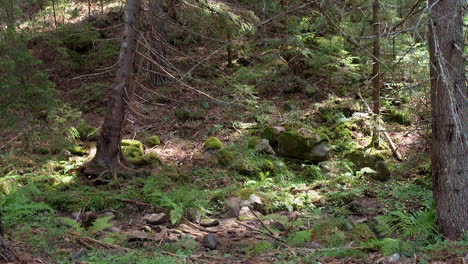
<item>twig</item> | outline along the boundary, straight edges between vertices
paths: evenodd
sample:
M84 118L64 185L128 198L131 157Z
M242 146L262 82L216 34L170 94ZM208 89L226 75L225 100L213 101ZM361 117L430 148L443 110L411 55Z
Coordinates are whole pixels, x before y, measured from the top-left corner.
M272 235L274 236L275 235L263 222L254 211L255 210L253 210L249 207L248 207L249 209L252 213L257 219L263 227L267 231Z
M10 141L7 141L4 145L0 146L0 150L6 147L7 146L13 141L23 134L24 133L19 133L21 134L17 135L9 140Z
M94 243L96 244L106 248L111 248L121 250L127 252L129 252L133 250L128 248L127 248L112 244L111 244L94 239L89 237L83 236L80 235L74 232L73 232L70 234L77 236L79 241L84 245L87 246L85 245L91 246L85 242L89 242Z

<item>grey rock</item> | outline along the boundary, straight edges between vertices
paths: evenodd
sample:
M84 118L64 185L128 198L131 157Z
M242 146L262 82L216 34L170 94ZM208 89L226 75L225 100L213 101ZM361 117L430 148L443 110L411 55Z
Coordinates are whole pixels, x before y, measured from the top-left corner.
M116 218L116 214L112 212L108 211L105 212L101 214L100 213L100 217L110 217L109 221L110 220L114 220Z
M187 211L187 219L192 222L197 223L199 223L201 217L199 213L196 209L192 208L189 208Z
M169 221L169 217L166 214L162 213L158 213L160 214L147 214L143 216L142 220L148 223L148 224L155 225L163 224Z
M145 232L137 230L133 230L132 232L128 233L128 239L129 241L142 240L147 240L149 239L149 235Z
M215 219L203 219L200 221L200 225L204 227L209 227L218 226L219 224L219 220Z
M267 139L261 139L254 148L254 152L260 154L268 154L275 155L275 152L269 143L269 140Z
M218 239L216 235L212 233L210 233L206 235L205 239L206 243L206 247L210 249L211 250L215 250L217 248L218 244Z
M241 207L242 199L238 197L230 197L226 199L226 203L229 208L230 208L230 212L228 214L235 216L239 216L239 212Z
M401 257L399 253L395 253L389 256L388 257L388 263L395 263L399 261Z
M144 225L143 227L142 225L142 230L149 233L153 232L152 228L150 226Z
M250 208L254 209L255 210L264 212L263 211L263 203L260 197L254 194L251 194L249 198Z
M251 211L249 208L250 207L244 206L246 207L242 207L239 212L239 217L250 219L255 218L255 216Z

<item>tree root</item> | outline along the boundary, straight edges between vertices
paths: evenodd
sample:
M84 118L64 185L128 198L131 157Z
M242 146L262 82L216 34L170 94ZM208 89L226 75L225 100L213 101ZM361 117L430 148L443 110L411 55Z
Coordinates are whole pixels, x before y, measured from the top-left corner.
M129 176L124 174L128 173L135 174L139 174L144 172L144 170L131 168L124 164L122 162L119 158L117 162L117 166L113 168L108 168L103 166L99 164L93 160L89 161L82 165L79 171L81 176L85 176L87 181L93 184L101 183L108 184L112 179L119 183L118 175L122 175L127 178ZM110 173L111 177L106 176Z

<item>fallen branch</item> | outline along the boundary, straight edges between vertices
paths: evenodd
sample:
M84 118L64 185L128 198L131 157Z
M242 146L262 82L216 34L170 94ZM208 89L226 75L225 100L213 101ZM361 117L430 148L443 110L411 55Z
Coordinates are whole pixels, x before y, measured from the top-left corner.
M92 249L92 246L87 243L90 242L96 244L105 248L111 249L115 249L127 252L130 252L134 250L127 248L112 244L104 242L88 237L79 235L79 234L72 232L71 234L77 237L78 241L79 242L86 247L91 247Z

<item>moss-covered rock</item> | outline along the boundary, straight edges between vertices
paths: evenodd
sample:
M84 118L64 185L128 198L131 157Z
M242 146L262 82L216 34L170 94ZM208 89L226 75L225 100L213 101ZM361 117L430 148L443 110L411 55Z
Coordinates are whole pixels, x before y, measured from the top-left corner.
M356 150L346 155L345 158L352 162L355 170L360 170L366 167L370 168L376 172L374 173L365 173L365 175L375 180L381 181L385 181L389 179L391 175L389 167L386 163L384 158L378 155L371 155L359 150Z
M122 146L121 149L124 156L131 162L135 164L142 164L143 160L142 161L143 153L143 149L140 148L135 146Z
M133 147L138 148L142 152L144 151L144 147L142 142L138 140L132 140L126 139L121 141L121 146L124 147L130 146Z
M205 142L203 148L205 150L213 150L222 149L224 146L222 142L216 137L209 137Z
M272 127L268 127L263 130L261 134L261 137L265 139L269 140L270 145L274 148L276 148L278 141L277 139L282 132L286 131L286 129L284 127L280 126L274 126Z
M257 168L256 167L250 160L246 159L238 159L234 161L233 161L231 165L234 170L239 173L245 175L249 176L253 176L257 174L258 172Z
M319 135L309 130L303 129L304 130L296 131L292 130L283 132L278 136L277 140L278 144L277 149L278 154L282 156L296 159L307 160L314 162L326 161L329 157L329 150L325 142L323 142Z
M161 161L156 153L148 153L146 154L145 154L141 157L143 166L144 165L147 165L151 167L156 167L160 165Z
M149 137L148 137L145 142L147 146L151 148L157 146L161 144L161 140L160 140L159 136L154 135Z
M71 154L79 156L82 156L87 154L87 152L84 148L80 146L75 144L68 148L68 150Z

